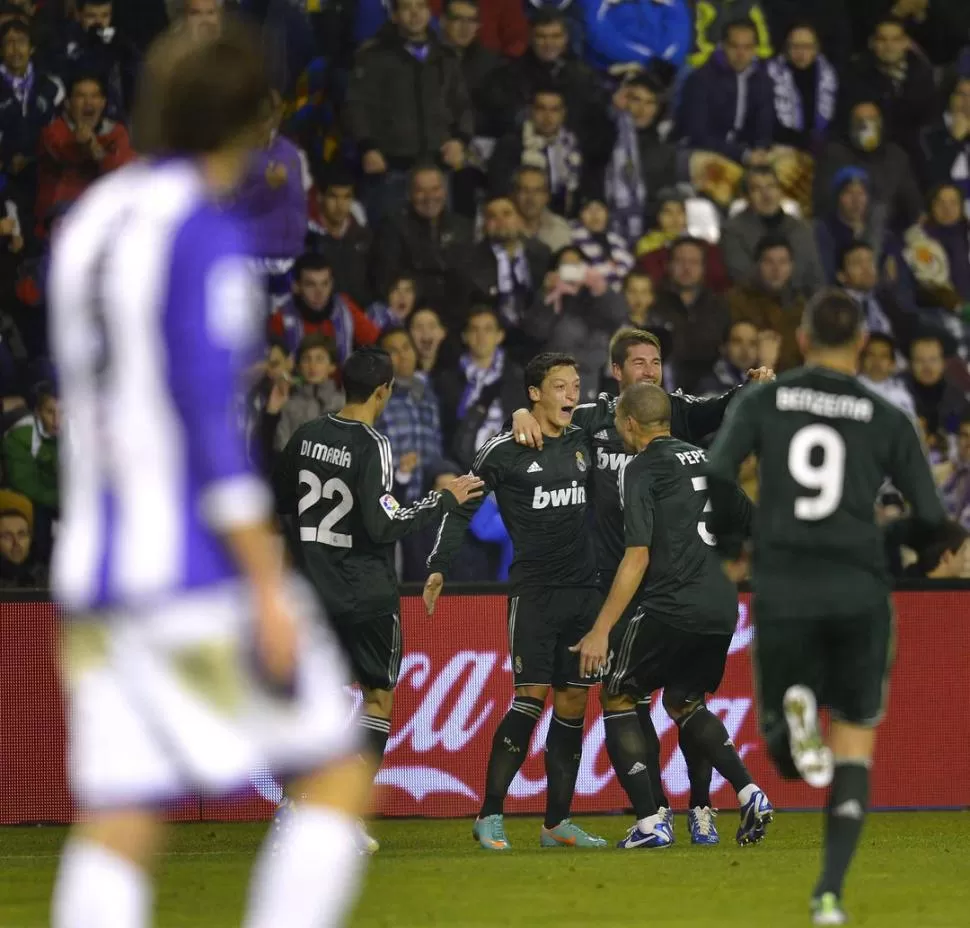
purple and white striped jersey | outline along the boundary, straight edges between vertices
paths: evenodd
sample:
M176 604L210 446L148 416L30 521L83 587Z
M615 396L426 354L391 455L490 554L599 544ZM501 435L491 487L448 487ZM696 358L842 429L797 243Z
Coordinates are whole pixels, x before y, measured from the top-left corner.
M52 575L55 595L71 610L147 608L184 591L221 583L238 574L218 534L227 528L260 520L271 512L271 493L247 461L242 435L237 431L233 401L243 364L260 348L258 285L247 268L240 229L213 202L194 164L176 159L159 163L138 162L114 173L90 188L62 224L53 247L50 311L54 356L59 375L67 435L61 446L62 519L55 548Z

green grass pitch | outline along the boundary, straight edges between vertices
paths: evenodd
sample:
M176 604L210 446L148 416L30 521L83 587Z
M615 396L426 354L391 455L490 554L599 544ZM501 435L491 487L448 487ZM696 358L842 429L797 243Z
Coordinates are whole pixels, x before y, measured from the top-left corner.
M470 821L378 821L372 829L384 846L372 863L352 926L356 928L426 928L430 926L502 926L506 928L624 928L641 925L686 928L784 928L808 925L807 898L817 872L821 818L816 814L779 813L765 844L740 850L733 842L736 812L724 812L718 819L723 844L714 848L690 847L683 815L677 815L675 847L661 851L584 851L538 848L538 819L510 818L506 827L515 850L502 855L479 850L470 838ZM845 897L853 925L881 928L956 928L970 924L970 813L887 813L870 816ZM161 863L155 928L237 928L247 876L263 825L174 825L168 850ZM5 928L44 928L57 851L66 832L61 827L0 828L0 927ZM621 838L627 818L583 819L584 826L611 839Z

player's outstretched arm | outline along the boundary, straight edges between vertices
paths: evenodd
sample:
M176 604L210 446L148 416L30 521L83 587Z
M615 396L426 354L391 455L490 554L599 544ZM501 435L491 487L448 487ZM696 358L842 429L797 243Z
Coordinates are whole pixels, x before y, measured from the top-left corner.
M611 427L614 423L616 403L616 398L602 392L594 403L580 404L574 408L571 424L583 430L590 439L597 432ZM511 429L518 444L532 448L541 449L543 444L543 436L538 422L529 410L523 407L513 412Z

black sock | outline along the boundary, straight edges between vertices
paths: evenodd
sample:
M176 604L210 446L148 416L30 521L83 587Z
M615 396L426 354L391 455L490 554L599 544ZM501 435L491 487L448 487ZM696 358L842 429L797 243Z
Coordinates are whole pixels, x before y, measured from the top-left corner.
M545 701L528 697L515 697L509 710L497 729L494 737L486 775L485 795L480 817L503 813L504 799L515 776L528 755L532 734L543 710Z
M583 740L584 718L566 719L553 712L546 743L545 760L547 783L547 801L545 827L552 828L568 817L580 763Z
M636 713L645 737L649 761L647 765L651 783L651 790L660 807L669 808L669 802L665 792L660 765L660 742L651 715L651 699L648 697L638 703L636 707Z
M621 785L629 797L637 819L643 819L656 814L659 807L652 791L648 766L649 757L644 734L636 712L631 711L604 712L605 739L609 757Z
M706 757L717 771L739 792L753 781L735 748L725 727L719 718L708 710L703 704L678 722L680 729L679 737L681 746L686 745L685 759L688 754Z
M390 719L367 715L360 715L358 722L368 751L373 757L377 765L381 764L389 735L391 723Z
M690 786L689 808L711 807L710 790L713 771L713 765L705 750L699 750L697 745L689 738L684 737L683 729L679 727L678 732L680 749L684 757Z
M827 811L823 871L816 890L816 898L829 891L841 899L844 878L855 852L862 830L868 805L870 770L864 763L836 762Z

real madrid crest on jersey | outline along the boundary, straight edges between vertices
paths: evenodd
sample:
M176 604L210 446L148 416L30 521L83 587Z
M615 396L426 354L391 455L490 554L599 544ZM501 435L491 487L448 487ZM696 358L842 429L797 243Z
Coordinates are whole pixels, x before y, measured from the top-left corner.
M576 461L579 471L585 473L587 469L587 463L584 454L580 451L576 451Z

